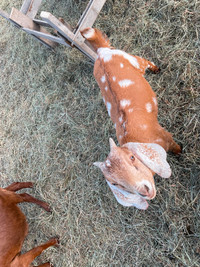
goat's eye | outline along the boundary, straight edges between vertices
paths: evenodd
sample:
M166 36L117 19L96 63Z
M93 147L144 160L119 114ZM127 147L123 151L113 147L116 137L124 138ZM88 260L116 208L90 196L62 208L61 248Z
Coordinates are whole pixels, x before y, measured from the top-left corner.
M134 161L135 159L135 157L133 155L130 157L131 161Z

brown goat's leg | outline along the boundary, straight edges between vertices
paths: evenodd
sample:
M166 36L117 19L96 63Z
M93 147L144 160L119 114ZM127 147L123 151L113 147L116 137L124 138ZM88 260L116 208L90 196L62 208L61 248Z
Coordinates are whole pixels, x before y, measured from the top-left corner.
M7 187L3 189L7 189L6 190L15 192L21 189L26 188L31 188L33 187L33 183L31 182L15 182L13 183Z
M37 199L30 195L26 193L21 193L23 194L17 194L17 195L19 198L17 203L26 202L34 203L40 206L45 209L45 210L49 212L51 210L49 205L45 202Z
M30 266L30 265L34 259L38 256L45 250L51 246L57 245L58 243L58 239L54 238L44 244L34 248L24 254L20 255L19 257L19 261L21 264L21 266ZM45 267L49 267L50 265L51 264L47 263L44 264L39 266ZM50 264L48 265L46 264Z

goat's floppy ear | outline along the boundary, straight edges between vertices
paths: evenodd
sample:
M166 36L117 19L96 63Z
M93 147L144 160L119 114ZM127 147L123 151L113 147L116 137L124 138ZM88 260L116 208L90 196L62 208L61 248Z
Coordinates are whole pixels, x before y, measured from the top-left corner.
M135 143L129 142L131 143L127 143L122 147L127 147L133 154L149 168L153 171L159 175L164 178L169 178L171 175L171 170L169 165L167 161L166 160L167 155L165 151L160 145L151 143Z
M149 206L147 201L141 197L139 195L130 193L124 190L119 188L111 183L106 179L107 182L117 201L122 205L128 207L133 206L139 209L146 210L148 207Z

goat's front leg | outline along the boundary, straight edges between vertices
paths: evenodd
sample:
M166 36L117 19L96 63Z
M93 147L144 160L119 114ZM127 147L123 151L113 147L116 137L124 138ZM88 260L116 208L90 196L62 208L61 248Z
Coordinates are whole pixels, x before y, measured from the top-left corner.
M45 250L51 246L59 245L58 244L58 240L57 238L53 238L44 244L34 248L24 254L20 255L18 258L18 260L21 265L18 266L20 266L29 267L30 265L36 257L37 257ZM46 263L39 266L37 267L49 267L51 266L50 263Z

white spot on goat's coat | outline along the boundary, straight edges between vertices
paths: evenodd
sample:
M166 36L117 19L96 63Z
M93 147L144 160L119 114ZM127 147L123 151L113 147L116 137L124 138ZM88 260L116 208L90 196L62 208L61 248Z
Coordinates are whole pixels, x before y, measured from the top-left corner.
M120 100L120 104L122 108L126 108L125 107L130 105L131 103L131 101L126 99L122 99L124 100Z
M119 122L122 123L123 119L123 115L122 114L119 118Z
M125 80L121 80L117 83L119 83L120 87L124 88L129 86L133 84L134 84L134 82L128 79L123 79Z
M114 75L112 79L114 80L112 81L116 81L116 77Z
M107 167L111 167L111 163L109 159L107 159L106 162L105 162Z
M125 52L121 50L106 48L102 48L104 47L97 49L97 52L100 58L104 60L104 62L108 62L113 58L111 57L115 55L122 56L127 60L128 60L130 64L134 67L138 69L140 68L139 64L137 60L134 56L130 55Z
M124 64L122 63L120 63L120 67L123 68L124 66Z
M107 85L105 88L106 92L108 89Z
M127 112L132 113L133 112L133 108L127 110L129 111Z
M140 127L142 130L146 130L148 126L145 124L141 124Z
M88 29L84 34L83 32L83 35L86 39L91 38L94 36L95 32L96 31L92 28Z
M156 97L154 97L152 98L155 105L157 105L157 101Z
M151 103L146 103L146 105L145 106L148 113L152 112L152 107Z
M105 75L104 74L101 78L101 82L104 83L105 83L106 79Z
M106 105L109 116L111 116L111 106L112 108L111 103L110 104L108 101Z

